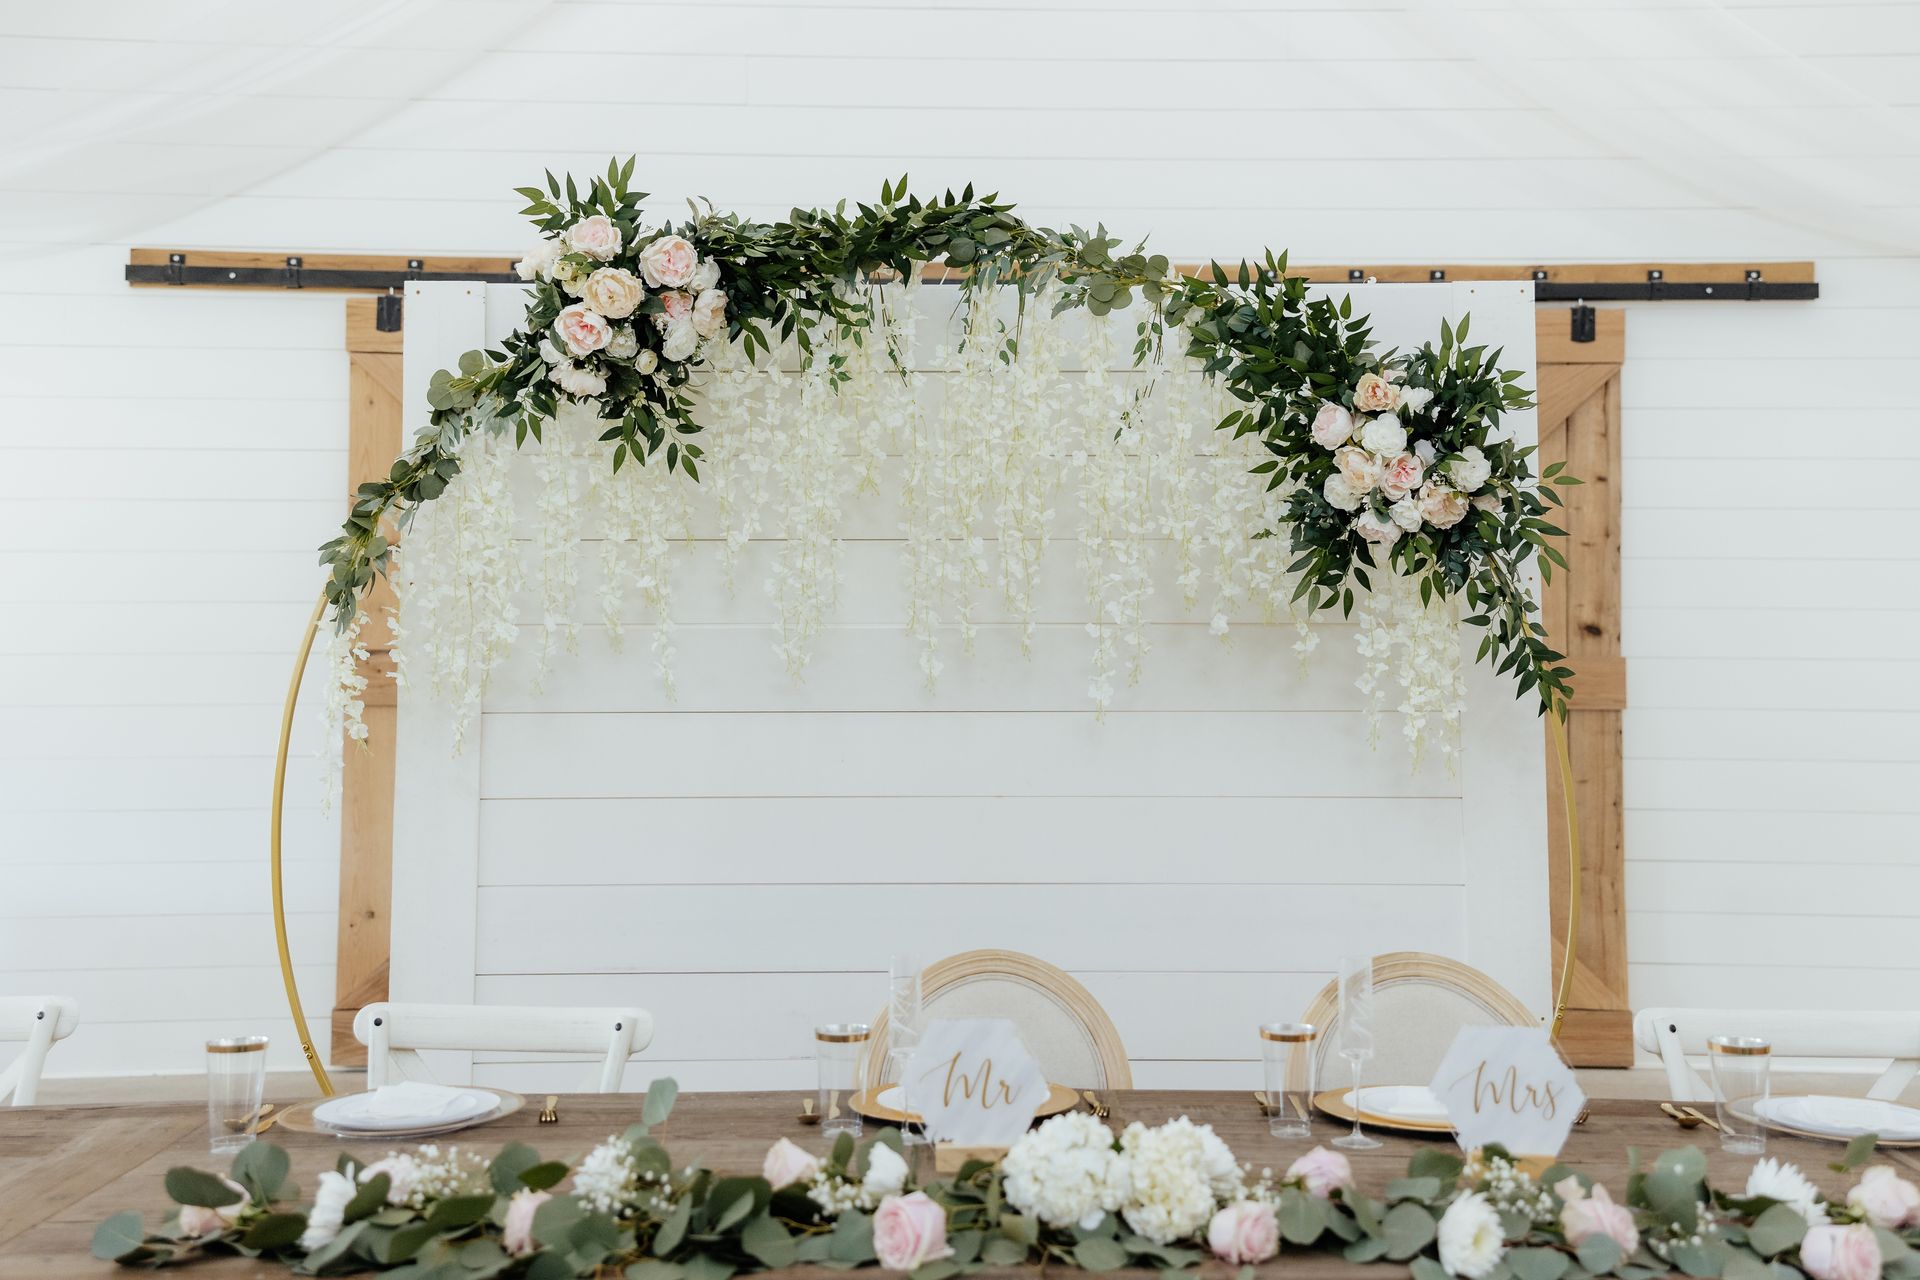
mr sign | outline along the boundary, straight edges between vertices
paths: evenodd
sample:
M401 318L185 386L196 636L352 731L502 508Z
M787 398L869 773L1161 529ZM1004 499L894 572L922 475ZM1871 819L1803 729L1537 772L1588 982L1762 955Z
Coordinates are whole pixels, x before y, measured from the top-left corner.
M1514 1154L1557 1156L1585 1102L1584 1094L1543 1028L1484 1026L1462 1028L1440 1065L1430 1087L1447 1110L1462 1147L1468 1150L1498 1144Z
M1004 1019L937 1019L930 1021L908 1065L908 1103L921 1117L930 1140L966 1147L1008 1147L1024 1133L1050 1092L1043 1073L1024 1047L1012 1022Z

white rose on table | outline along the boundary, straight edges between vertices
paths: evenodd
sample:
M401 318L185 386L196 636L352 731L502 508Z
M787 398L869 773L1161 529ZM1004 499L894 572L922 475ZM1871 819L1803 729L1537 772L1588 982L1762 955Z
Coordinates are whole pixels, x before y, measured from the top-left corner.
M1405 452L1390 457L1386 460L1379 483L1382 493L1391 500L1397 501L1406 497L1419 487L1424 473L1424 465L1416 455L1410 452Z
M698 264L697 254L692 244L681 236L668 235L657 238L640 249L639 262L642 275L649 287L682 289L691 283Z
M678 362L687 360L697 349L699 336L690 319L672 322L667 328L661 350L661 357Z
M611 327L603 316L584 304L575 304L562 310L556 318L554 325L555 333L573 356L582 357L604 348L611 339Z
M1323 496L1328 503L1337 509L1348 512L1357 511L1366 499L1365 491L1356 490L1341 471L1335 470L1329 474L1323 487Z
M570 363L555 365L549 372L549 378L572 396L583 399L600 395L606 390L605 379L592 371Z
M716 287L719 281L720 273L718 264L710 257L700 259L688 283L689 289L697 294Z
M614 330L606 349L607 355L616 360L631 361L639 351L638 337L630 326L618 326Z
M1354 408L1363 413L1390 413L1400 405L1401 389L1376 373L1369 373L1362 376L1355 385Z
M552 239L541 239L515 266L515 271L521 280L530 282L548 277L563 250L559 241Z
M763 1162L762 1177L776 1189L802 1182L810 1182L820 1170L819 1159L788 1139L782 1137L768 1151Z
M1406 450L1407 434L1399 419L1389 414L1383 414L1368 421L1360 430L1359 441L1369 451L1384 456L1391 456Z
M582 295L588 304L606 318L619 319L632 315L644 299L645 293L640 279L623 268L599 268L588 277Z
M1463 493L1472 494L1482 487L1490 477L1491 465L1480 448L1470 445L1462 449L1458 455L1445 463L1442 468L1453 485Z
M1422 522L1422 516L1418 503L1410 497L1404 497L1389 506L1389 517L1399 527L1409 533L1418 532Z
M622 237L618 228L606 215L596 214L586 218L568 228L566 234L568 245L572 251L585 254L603 262L615 258L622 246Z
M1452 528L1464 518L1469 508L1468 499L1457 491L1437 483L1429 483L1418 495L1418 509L1421 516L1426 522L1440 529Z
M692 305L690 319L697 332L703 337L715 337L726 329L727 295L718 289L709 288L697 295Z
M1343 405L1332 402L1324 402L1320 407L1310 427L1310 433L1316 443L1327 449L1335 449L1344 444L1351 438L1353 429L1353 416Z
M1336 467L1355 491L1363 495L1371 491L1380 479L1382 468L1381 460L1363 448L1346 446L1335 451L1334 459Z
M1403 533L1402 528L1391 519L1382 519L1370 508L1362 511L1356 518L1353 527L1356 533L1364 540L1375 545L1389 548L1396 543Z

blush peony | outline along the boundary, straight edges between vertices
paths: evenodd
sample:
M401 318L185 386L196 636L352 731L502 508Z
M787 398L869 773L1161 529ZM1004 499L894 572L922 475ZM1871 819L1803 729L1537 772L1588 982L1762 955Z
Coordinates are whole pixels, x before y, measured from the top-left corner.
M1875 1166L1865 1170L1859 1183L1848 1192L1847 1204L1862 1214L1873 1224L1889 1231L1920 1224L1920 1188L1902 1178L1890 1166Z
M1390 413L1400 405L1400 389L1377 373L1367 373L1359 379L1355 387L1354 404L1356 410L1368 413Z
M645 293L640 279L624 269L604 267L593 272L587 279L582 296L588 305L605 317L613 319L625 318L633 313L644 299Z
M1431 482L1418 495L1418 507L1421 517L1434 527L1443 529L1453 527L1465 517L1469 504L1465 496L1446 486Z
M1843 1226L1823 1225L1810 1227L1799 1248L1800 1265L1815 1280L1880 1280L1883 1259L1872 1226L1857 1223Z
M678 235L666 235L657 238L639 250L639 266L647 284L655 288L681 289L692 283L698 264L696 251L690 242Z
M1595 1184L1590 1197L1576 1178L1569 1177L1554 1186L1554 1191L1564 1202L1561 1217L1561 1226L1569 1242L1577 1248L1587 1238L1597 1235L1607 1236L1616 1243L1624 1256L1630 1255L1638 1248L1639 1236L1631 1210L1614 1202L1604 1186Z
M1328 1199L1333 1192L1350 1190L1354 1184L1352 1168L1347 1158L1340 1152L1318 1146L1294 1160L1285 1173L1284 1181L1299 1181L1308 1194L1319 1199Z
M611 339L612 329L604 317L584 304L576 304L563 309L554 321L555 333L574 357L583 357L604 348Z
M1207 1245L1218 1259L1234 1265L1256 1264L1273 1258L1279 1251L1277 1223L1273 1208L1255 1201L1243 1200L1226 1205L1215 1213L1207 1229Z
M727 298L725 292L710 288L696 296L690 309L690 319L700 336L708 338L715 337L726 329L726 316Z
M574 252L584 254L604 262L616 257L622 246L622 237L618 228L606 215L596 214L577 222L567 229L566 236L569 248Z
M1363 495L1371 491L1380 479L1383 469L1381 460L1363 448L1348 446L1336 450L1334 457L1335 464L1353 490Z
M1379 483L1382 493L1391 500L1397 501L1407 496L1420 485L1424 471L1424 465L1416 454L1406 451L1388 458L1384 465Z
M1346 443L1351 437L1353 429L1353 416L1343 405L1332 402L1324 402L1320 407L1310 427L1310 434L1316 443L1330 450Z

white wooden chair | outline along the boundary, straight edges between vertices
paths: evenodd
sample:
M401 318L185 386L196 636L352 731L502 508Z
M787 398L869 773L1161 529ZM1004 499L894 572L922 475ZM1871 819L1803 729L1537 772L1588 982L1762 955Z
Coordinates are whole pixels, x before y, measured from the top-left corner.
M1696 1008L1650 1008L1639 1011L1634 1020L1635 1043L1643 1050L1660 1054L1672 1100L1696 1102L1713 1098L1711 1086L1688 1062L1688 1055L1705 1056L1709 1037L1719 1035L1753 1036L1770 1040L1773 1058L1893 1060L1867 1091L1868 1098L1895 1100L1920 1071L1920 1012L1775 1011Z
M418 1050L579 1053L604 1052L598 1092L619 1092L627 1060L647 1047L654 1031L652 1015L636 1008L484 1006L383 1002L363 1007L354 1018L354 1036L368 1048L367 1088L378 1088L394 1079L432 1080Z
M922 972L922 1004L927 1018L993 1017L1011 1019L1049 1081L1076 1088L1132 1089L1129 1057L1112 1020L1086 988L1061 969L1024 953L990 949L964 952L933 963ZM887 1039L887 1015L884 1010L876 1017L868 1062L868 1080L882 1080Z
M1427 1086L1460 1029L1469 1025L1540 1026L1541 1020L1494 979L1464 963L1428 952L1393 952L1373 957L1375 1052L1363 1071L1363 1084ZM1345 1064L1337 1059L1338 1029L1338 978L1325 985L1300 1018L1317 1029L1313 1058L1318 1089L1346 1086ZM1296 1078L1297 1087L1304 1087L1304 1056Z
M72 1034L78 1025L77 1006L71 999L54 996L31 996L27 997L0 997L0 1042L24 1041L26 1046L19 1056L0 1073L0 1102L11 1094L14 1106L27 1106L35 1103L44 1062L53 1043Z

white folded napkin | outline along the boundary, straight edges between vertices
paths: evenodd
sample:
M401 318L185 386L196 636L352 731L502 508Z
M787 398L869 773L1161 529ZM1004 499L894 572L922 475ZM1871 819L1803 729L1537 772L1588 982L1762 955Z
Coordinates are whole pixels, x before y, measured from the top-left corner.
M1920 1111L1881 1100L1825 1095L1775 1097L1755 1104L1754 1110L1761 1118L1793 1127L1848 1137L1870 1132L1891 1140L1902 1141L1920 1138Z
M472 1091L417 1081L408 1081L397 1084L383 1086L365 1095L361 1106L355 1109L358 1115L374 1120L407 1119L435 1120L456 1112L470 1109L473 1104Z

